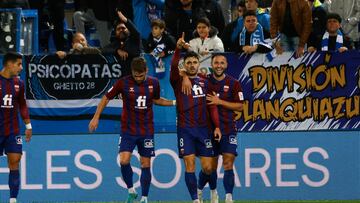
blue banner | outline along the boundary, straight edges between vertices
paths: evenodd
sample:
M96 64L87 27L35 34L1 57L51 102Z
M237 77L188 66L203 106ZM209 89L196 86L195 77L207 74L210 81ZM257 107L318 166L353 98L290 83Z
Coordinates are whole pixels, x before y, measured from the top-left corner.
M229 63L227 73L240 81L244 92L245 101L243 112L237 112L237 131L285 131L334 129L339 130L357 130L360 126L360 84L359 73L360 55L358 50L344 53L327 53L323 52L307 53L302 58L294 58L294 54L289 52L285 53L270 62L264 54L240 55L225 52ZM87 125L101 97L112 84L120 77L122 72L125 67L121 67L113 56L94 55L96 56L70 56L65 60L61 60L54 56L33 56L27 58L26 73L27 97L32 119L36 120L33 125L43 127L34 129L34 133L40 134L57 133L87 133ZM104 111L98 133L118 133L121 110L122 105L121 100L116 99L110 103ZM176 112L174 107L155 107L154 111L155 127L156 132L176 132ZM158 72L150 55L144 55L148 62L149 74L158 77L161 85L161 96L170 99L174 99L174 94L169 82L169 72L171 56L163 59L165 72ZM200 71L204 73L210 73L210 56L201 57L201 64ZM56 120L56 126L63 126L59 128L46 127L53 125L50 120ZM76 129L72 128L73 123L77 125Z
M360 147L360 132L325 132L283 132L239 133L239 139L238 156L235 162L235 179L234 200L335 200L360 199ZM96 135L70 135L66 136L50 135L34 136L32 142L24 144L24 151L20 169L21 183L21 190L17 199L21 202L38 202L125 201L127 194L127 190L121 176L117 153L118 134L98 134ZM155 134L156 157L152 160L152 182L149 195L149 201L191 201L184 180L184 169L183 162L177 155L176 134ZM7 202L9 193L7 184L8 172L5 157L0 162L0 202ZM139 156L135 150L132 160L135 188L140 194L139 181L140 168L139 161ZM223 178L223 172L220 159L218 174L218 188L221 201L225 195L222 184ZM209 188L206 186L204 198L209 200Z

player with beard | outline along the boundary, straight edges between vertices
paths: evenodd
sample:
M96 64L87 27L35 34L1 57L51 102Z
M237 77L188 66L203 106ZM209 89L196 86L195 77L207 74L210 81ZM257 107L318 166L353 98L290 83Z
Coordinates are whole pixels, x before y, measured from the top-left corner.
M219 117L216 105L207 105L206 98L206 94L211 93L213 89L210 83L206 78L198 77L197 74L200 66L199 57L195 52L187 52L184 57L184 61L185 77L190 79L191 85L191 92L188 96L181 91L183 77L180 76L179 69L180 50L185 47L189 46L184 39L184 32L177 43L177 47L174 54L171 65L170 81L173 88L177 103L177 132L179 157L183 158L185 165L185 182L191 197L194 203L199 203L197 192L197 179L195 173L195 160L196 156L199 156L203 173L206 178L210 178L210 174L212 173L212 158L214 153L213 151L211 139L213 138L217 140L221 140L221 134L219 126ZM208 132L208 121L209 113L215 127L212 135L210 136Z
M223 161L224 175L223 184L226 192L225 203L233 203L232 195L234 184L234 176L233 167L235 158L237 155L237 135L235 123L235 115L234 111L241 111L243 107L243 93L239 81L224 73L228 65L226 57L224 55L217 53L212 56L211 65L213 72L208 78L215 91L211 94L207 94L206 98L209 104L218 106L219 111L220 127L222 135L220 142L213 141L214 157L212 167L213 167L213 171L209 178L201 170L199 174L198 195L201 203L202 201L202 191L207 182L209 182L211 201L211 203L218 203L218 195L216 189L217 183L217 173L216 171L218 163L218 157L221 153L223 157ZM183 85L184 93L188 93L191 89L191 81L184 76Z
M131 75L131 63L132 59L139 56L143 52L141 48L141 41L140 34L131 20L126 17L119 11L118 12L119 20L115 22L114 28L115 30L115 40L108 45L107 45L100 51L104 54L112 54L118 57L120 61L118 61L122 68L122 76Z

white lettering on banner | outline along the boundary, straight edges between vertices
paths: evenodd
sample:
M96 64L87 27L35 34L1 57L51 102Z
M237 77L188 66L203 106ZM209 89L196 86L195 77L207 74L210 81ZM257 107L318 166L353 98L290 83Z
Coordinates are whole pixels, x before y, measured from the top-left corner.
M28 184L27 181L27 171L31 169L29 168L28 170L26 161L27 159L27 153L24 151L22 155L21 162L20 173L21 171L20 179L21 177L21 188L24 189L35 190L39 190L43 189L43 184Z
M55 156L70 156L70 151L68 150L61 150L57 151L47 151L46 154L46 162L47 180L47 188L50 189L70 189L72 185L68 184L54 184L52 178L52 174L56 172L68 172L67 167L56 167L52 166L52 157Z
M251 186L250 181L251 183L251 179L250 175L253 173L259 173L261 176L264 182L266 187L271 187L271 185L269 179L266 174L266 171L269 169L271 161L269 160L271 160L269 152L264 149L260 148L248 148L250 149L245 149L245 185L246 187L250 187ZM256 168L252 168L250 165L251 157L252 154L260 154L264 156L265 160L264 166Z
M276 186L283 187L295 187L299 186L299 182L297 181L283 181L282 178L282 171L285 170L292 170L296 169L296 165L294 164L282 164L282 154L289 153L298 153L300 149L296 148L277 148L276 151Z
M0 174L4 173L8 174L9 173L9 169L6 165L6 167L0 167ZM7 183L5 184L1 184L0 186L0 190L9 190L9 189L7 181L3 181ZM0 158L5 159L7 159L7 157L5 156L4 156L0 157ZM5 162L6 162L6 160L2 160Z
M65 64L61 65L53 64L35 64L31 63L28 65L29 69L29 78L34 77L35 74L39 78L49 78L54 79L61 78L65 79L72 78L72 79L77 78L90 78L88 79L97 78L116 78L120 77L122 73L120 64L114 64L110 65L106 64L101 65L99 64L82 64L84 65L76 64Z
M151 160L151 172L152 176L151 183L158 188L169 188L173 187L179 182L181 175L181 162L177 154L173 151L169 149L160 149L155 151L156 156L155 158ZM162 183L158 181L157 180L154 176L153 169L153 163L156 158L160 155L163 155L161 154L168 155L174 160L175 164L175 174L173 178L170 182L166 183Z
M326 167L315 163L310 161L309 158L310 154L314 153L318 153L321 154L324 159L329 159L329 155L328 155L327 151L322 148L318 147L314 147L307 149L304 153L303 158L305 165L311 168L321 171L323 174L323 178L322 180L317 182L310 180L310 178L306 175L302 175L302 178L304 182L308 185L312 187L319 187L323 186L327 183L328 183L330 175L329 171Z
M95 82L56 82L52 84L54 85L53 86L54 90L67 90L71 91L76 90L88 90L95 89Z
M88 155L89 155L95 158L96 161L98 162L102 161L101 157L96 151L92 150L82 150L76 154L74 162L76 167L84 171L89 172L95 175L96 177L96 181L90 184L86 184L81 181L79 177L75 177L74 180L75 184L80 187L80 188L89 190L97 188L102 183L102 179L103 179L101 171L93 167L87 166L89 165L84 165L80 160L83 156Z
M261 176L258 180L263 182L266 187L298 187L302 183L311 187L321 187L327 184L330 178L330 172L328 168L316 162L310 160L310 156L319 154L325 160L329 159L329 155L327 151L320 147L311 147L304 150L303 156L299 155L300 148L275 148L275 153L263 148L245 148L244 164L241 164L245 170L239 170L234 166L235 187L242 187L238 171L244 172L245 182L245 187L250 187L255 178L253 176ZM41 175L36 179L37 183L29 183L29 180L34 181L34 171L40 168L26 167L32 163L27 163L27 154L24 150L21 162L20 172L21 182L21 189L32 190L41 190L54 189L58 190L71 189L71 182L54 183L54 177L59 173L68 180L72 180L78 188L86 190L94 190L99 188L103 182L103 171L95 166L100 166L99 164L90 166L81 162L81 160L88 156L93 157L97 163L105 164L101 156L96 150L85 149L77 152L72 152L69 150L46 151L46 163L42 164L37 163L36 165L46 165L45 169L40 170L46 172L46 182L42 182ZM156 188L164 189L177 187L181 178L183 167L179 158L176 152L167 148L162 148L155 151L156 155L151 161L152 183ZM162 161L164 158L159 156L168 156L175 162L169 161L174 170L168 170L165 176L170 176L169 181L160 182L159 179L163 174L157 171L153 171L154 161L158 160ZM291 160L299 160L302 159L303 164L301 168L306 167L321 172L322 176L317 175L311 176L314 173L306 174L296 169L300 161L284 164L284 161L291 162ZM116 174L115 179L118 186L126 188L126 185L122 179L119 171L115 168L110 172ZM83 171L88 173L85 177L79 176L72 176L68 169ZM220 157L217 171L219 180L224 176L222 169L222 158ZM8 190L7 179L1 179L4 181L0 185L0 190ZM141 168L135 166L131 166L134 172L139 178L141 173ZM9 170L7 167L0 167L0 173L7 177ZM301 176L300 180L285 181L282 177L298 177L297 175ZM137 151L133 151L133 155L136 159L132 161L140 162L140 156ZM92 182L84 182L89 175L94 175L96 179ZM74 165L64 165L64 159L68 162L70 158L74 159ZM289 176L283 175L286 170L292 170L293 175ZM134 182L135 189L141 186L139 179ZM120 167L118 155L116 164ZM271 185L270 179L277 182ZM71 153L76 155L74 157L70 157ZM273 156L277 160L270 160ZM65 179L56 179L57 181ZM4 159L1 163L5 163ZM55 162L58 158L60 160ZM259 159L264 161L258 161Z

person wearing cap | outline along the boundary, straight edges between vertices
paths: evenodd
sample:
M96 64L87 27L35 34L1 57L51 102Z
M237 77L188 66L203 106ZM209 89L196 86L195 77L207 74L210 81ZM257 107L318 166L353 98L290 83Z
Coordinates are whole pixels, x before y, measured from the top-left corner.
M317 50L326 51L338 51L341 53L347 51L350 43L349 41L341 30L341 23L342 19L341 19L340 15L339 15L335 13L329 13L327 16L326 30L324 34L322 35L322 39L317 40L314 44L309 44L308 50L309 52L313 52Z

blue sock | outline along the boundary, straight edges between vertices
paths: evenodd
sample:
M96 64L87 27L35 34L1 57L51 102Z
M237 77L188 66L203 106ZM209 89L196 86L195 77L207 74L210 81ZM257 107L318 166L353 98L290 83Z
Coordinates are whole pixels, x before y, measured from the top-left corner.
M151 172L149 167L147 168L142 168L141 171L141 175L140 180L142 191L142 196L148 196L150 186L151 182Z
M123 179L127 186L127 188L129 188L133 187L133 172L130 164L126 164L128 165L121 165L121 171Z
M191 196L192 200L194 200L198 198L197 195L197 182L196 177L194 172L191 173L185 172L185 179L186 185Z
M17 196L19 191L20 179L19 170L10 170L8 182L10 190L10 198L17 198Z
M224 178L223 182L225 190L226 193L230 193L232 194L234 186L234 174L233 169L229 170L225 170L224 173Z
M198 189L203 190L204 186L205 188L206 183L208 183L210 179L210 175L205 174L202 170L199 173L198 188Z
M211 190L215 190L217 187L217 172L216 170L214 171L210 174L209 182L209 186Z

